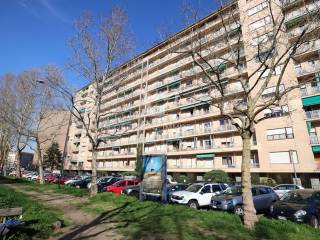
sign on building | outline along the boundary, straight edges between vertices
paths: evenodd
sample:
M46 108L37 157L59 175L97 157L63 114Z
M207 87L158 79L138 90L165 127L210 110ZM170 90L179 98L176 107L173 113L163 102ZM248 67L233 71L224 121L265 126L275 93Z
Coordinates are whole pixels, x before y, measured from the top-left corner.
M166 187L167 169L167 160L166 155L144 155L143 158L142 181L140 185L141 187L141 194L144 196L151 196L160 197L163 202L167 202L167 191Z

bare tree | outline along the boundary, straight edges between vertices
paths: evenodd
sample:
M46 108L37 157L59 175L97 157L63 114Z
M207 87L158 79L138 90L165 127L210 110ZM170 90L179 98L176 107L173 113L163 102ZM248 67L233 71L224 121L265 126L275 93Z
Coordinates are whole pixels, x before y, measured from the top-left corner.
M5 79L6 84L2 87L1 103L2 111L1 116L2 122L2 126L8 126L16 134L12 134L15 138L14 146L16 150L16 176L21 178L21 152L28 146L33 147L32 142L36 144L36 150L38 162L40 179L40 183L44 182L41 145L50 140L41 136L42 132L46 132L48 128L57 127L52 125L57 123L53 123L49 126L45 123L48 121L54 116L57 106L53 89L45 84L41 84L42 79L46 77L46 71L34 70L28 70L30 71L25 71L17 76L11 75L5 75ZM52 117L48 115L52 113Z
M126 29L127 19L127 15L125 11L118 7L114 7L109 15L102 17L99 22L95 22L95 19L88 13L84 13L76 22L76 35L70 40L69 45L72 52L72 56L68 65L73 70L78 73L81 78L85 79L88 83L88 89L93 92L80 101L78 96L74 96L70 90L65 85L59 84L51 84L52 79L62 78L58 71L52 71L50 76L47 78L47 82L67 99L70 104L70 110L73 116L73 120L82 125L89 140L91 145L92 161L91 165L92 175L91 195L97 195L97 157L99 145L107 140L108 136L115 137L120 133L114 130L103 127L103 122L108 122L112 114L118 114L114 111L101 108L107 102L106 97L120 88L123 81L127 79L127 74L123 74L115 78L116 72L112 70L125 59L131 51L133 44L132 38ZM86 101L86 108L84 109L82 103Z
M193 96L196 100L208 103L236 128L242 140L242 157L241 170L242 176L243 218L245 227L253 227L257 221L256 212L253 203L251 189L250 163L251 149L251 139L255 131L255 126L269 116L263 114L266 109L272 111L290 98L296 97L297 90L303 83L290 79L286 74L289 67L293 68L293 64L298 53L305 48L305 44L310 45L310 39L319 38L315 34L319 25L319 6L315 4L311 11L306 5L303 9L306 14L302 27L294 31L288 32L288 17L285 11L287 2L282 3L275 1L267 1L266 9L268 17L264 19L267 23L265 27L259 29L259 31L254 31L255 26L249 24L247 11L239 12L238 3L234 2L226 6L222 6L218 12L216 20L221 22L221 28L210 34L206 34L206 25L200 22L188 27L188 46L184 43L175 52L185 56L193 65L193 73L202 80L203 90L201 96Z
M39 172L40 179L40 183L44 184L43 152L45 149L55 138L61 128L68 123L66 118L65 121L53 121L58 112L64 107L59 100L60 95L56 93L55 89L51 87L47 84L43 84L45 79L47 79L51 72L52 66L46 66L38 71L33 83L32 84L33 88L32 90L35 96L35 101L29 121L30 123L30 127L28 130L28 136L29 140L37 145L35 150L37 155L37 161ZM55 78L51 83L56 85L60 84L59 79ZM48 135L49 132L54 133L53 135L50 134ZM31 149L33 146L31 143Z
M3 121L5 115L4 114L8 112L8 107L9 107L7 103L8 99L10 99L11 83L15 76L11 74L7 74L3 76L2 76L0 80L0 95L2 96L0 99L0 154L0 169L2 169L4 173L4 175L6 175L7 165L6 160L7 162L8 153L13 149L16 135L12 126L5 121Z
M36 80L37 73L34 71L25 71L17 76L11 75L9 80L5 86L4 90L5 94L1 96L1 100L3 107L1 116L3 121L10 125L15 133L15 140L14 147L16 151L16 177L21 178L21 155L22 151L26 148L30 140L30 136L31 122L30 120L33 113L33 109L35 102L35 95L33 89L33 85ZM5 75L8 77L10 75Z

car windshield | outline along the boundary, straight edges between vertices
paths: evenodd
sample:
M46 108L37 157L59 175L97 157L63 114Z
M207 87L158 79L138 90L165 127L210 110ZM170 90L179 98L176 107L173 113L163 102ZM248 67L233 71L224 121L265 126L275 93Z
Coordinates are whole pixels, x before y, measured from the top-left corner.
M186 187L186 191L193 192L198 192L199 190L203 185L199 184L194 184L190 185L187 189Z
M305 203L309 201L312 197L312 192L298 192L293 191L286 193L281 199L281 201L287 202L300 203Z
M227 188L224 194L229 195L241 195L242 192L240 187L230 187L228 188Z

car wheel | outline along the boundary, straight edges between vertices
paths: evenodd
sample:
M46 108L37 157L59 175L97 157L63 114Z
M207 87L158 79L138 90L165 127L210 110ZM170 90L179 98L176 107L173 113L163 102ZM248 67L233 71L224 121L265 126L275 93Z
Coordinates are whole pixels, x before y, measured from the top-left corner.
M268 214L271 216L273 214L274 208L274 202L272 202L269 208L269 210Z
M238 205L234 208L234 212L236 215L243 216L244 215L244 211L242 206Z
M319 227L319 221L317 217L316 216L312 216L310 220L310 225L314 228L318 229Z
M188 207L195 209L198 209L199 207L199 205L197 201L195 200L190 200L188 203Z
M138 200L139 198L139 194L140 196L139 192L133 191L135 192L133 192L129 195L136 197Z

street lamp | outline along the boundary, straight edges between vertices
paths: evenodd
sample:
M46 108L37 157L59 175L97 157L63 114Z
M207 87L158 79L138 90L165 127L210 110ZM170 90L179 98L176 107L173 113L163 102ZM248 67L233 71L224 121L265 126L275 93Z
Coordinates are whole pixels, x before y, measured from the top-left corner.
M292 153L293 155L294 150L289 150L289 157L291 162L292 162L294 173L294 184L298 184L297 181L297 175L295 165L295 158L294 160Z

